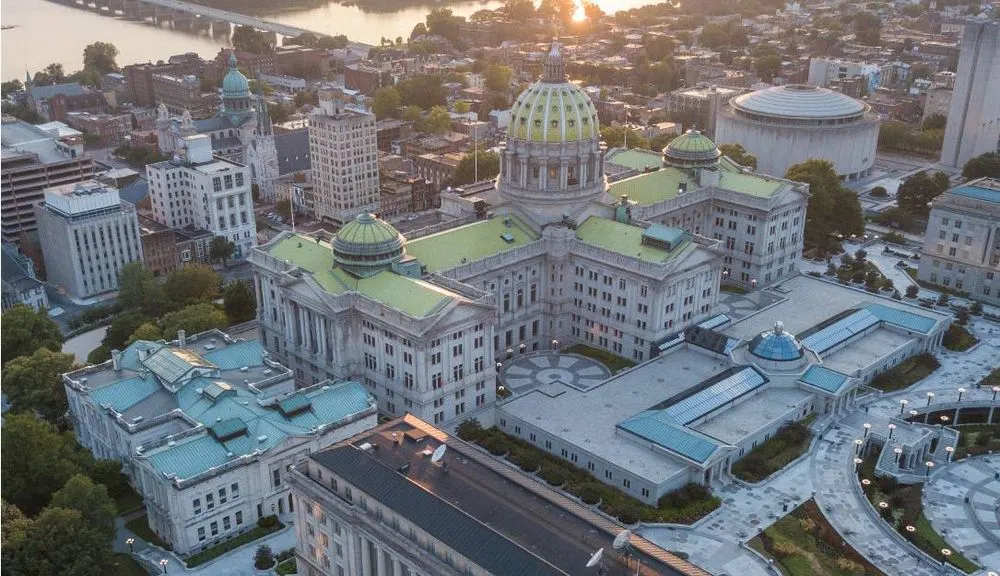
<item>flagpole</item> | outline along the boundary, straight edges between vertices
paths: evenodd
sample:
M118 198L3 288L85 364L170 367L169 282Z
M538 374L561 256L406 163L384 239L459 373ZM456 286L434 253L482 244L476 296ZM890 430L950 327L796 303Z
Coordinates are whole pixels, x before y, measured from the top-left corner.
M474 134L474 181L478 183L478 122L473 126Z
M627 138L629 130L628 117L628 106L626 102L625 107L625 124L624 139L623 146L626 151L627 149Z
M290 188L290 203L291 225L293 235L295 231L295 223L294 216L295 210L294 205L295 197L297 196L296 192L301 189L295 185Z

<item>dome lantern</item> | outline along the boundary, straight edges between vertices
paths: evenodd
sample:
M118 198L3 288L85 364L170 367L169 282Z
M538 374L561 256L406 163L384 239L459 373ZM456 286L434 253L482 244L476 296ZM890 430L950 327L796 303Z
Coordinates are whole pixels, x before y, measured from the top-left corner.
M356 276L364 278L378 273L401 259L404 251L404 238L393 226L371 214L363 213L343 226L337 233L332 243L334 260L338 266L342 267Z
M790 362L802 359L804 355L803 347L793 335L785 331L782 322L778 321L774 325L773 330L763 332L750 341L748 348L752 355L764 360L775 362Z
M717 165L718 161L722 154L714 142L709 138L697 130L689 129L688 131L674 139L663 149L664 160L666 164L680 168L690 168L711 167Z

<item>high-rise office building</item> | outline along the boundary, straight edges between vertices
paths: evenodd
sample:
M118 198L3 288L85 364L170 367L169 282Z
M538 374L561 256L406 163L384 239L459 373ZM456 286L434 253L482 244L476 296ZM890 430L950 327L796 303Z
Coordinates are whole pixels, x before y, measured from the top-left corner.
M320 106L310 115L309 145L316 196L315 213L318 218L340 222L346 222L363 213L377 213L379 209L380 188L379 183L377 141L374 114L352 106L337 94L324 91L320 94Z
M969 22L966 26L963 38L954 91L950 106L940 162L949 166L962 167L970 159L984 153L1000 149L1000 73L1000 22Z

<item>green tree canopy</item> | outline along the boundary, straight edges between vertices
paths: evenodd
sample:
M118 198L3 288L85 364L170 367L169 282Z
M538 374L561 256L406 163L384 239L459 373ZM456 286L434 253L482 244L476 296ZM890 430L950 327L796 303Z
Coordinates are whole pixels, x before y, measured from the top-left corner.
M342 49L347 47L349 43L349 38L345 35L341 34L341 35L319 37L315 47L323 50L338 49Z
M699 43L711 49L716 50L727 47L732 48L740 48L748 45L749 40L739 22L731 20L723 23L709 23L704 25L699 39Z
M213 238L210 248L210 258L214 261L222 260L223 265L226 265L226 261L235 254L235 245L232 241L220 236Z
M430 34L439 35L457 44L460 40L460 30L459 25L462 19L453 15L452 10L445 8L434 8L426 17L426 28Z
M272 41L273 36L265 32L257 30L249 26L237 26L233 33L232 42L235 49L256 54L262 54L273 50Z
M459 114L464 114L470 112L471 108L470 104L463 100L459 100L455 102L454 107L455 112Z
M119 51L115 45L107 42L97 41L86 46L83 53L83 61L85 69L93 69L99 74L103 74L120 71L116 61Z
M0 83L0 97L7 98L11 94L18 92L24 89L22 82L18 79L15 79L8 81Z
M398 117L400 113L400 108L402 100L399 92L395 87L389 86L384 86L375 91L374 96L373 111L377 119Z
M418 106L414 105L410 105L403 110L402 117L405 120L417 124L422 121L422 109Z
M532 0L506 0L504 5L501 9L508 18L515 22L524 22L535 16L536 9Z
M1000 178L1000 152L987 152L968 161L963 168L962 176L969 179L985 177Z
M157 341L163 338L162 332L158 326L151 322L147 322L140 325L127 340L126 345L127 346L138 340Z
M495 178L499 174L500 166L500 157L496 152L479 150L467 154L463 157L458 166L454 177L452 181L452 186L459 186L475 182L476 180L476 154L478 151L478 180L485 180Z
M31 355L40 348L46 348L53 351L61 350L64 339L58 327L48 316L44 309L37 311L20 303L9 309L0 316L0 342L2 342L2 354L4 367L10 361L18 357Z
M66 76L62 63L49 63L43 70L36 72L32 80L33 84L38 85L47 85L65 82Z
M107 348L108 351L116 349L123 349L126 345L131 335L142 325L152 321L151 318L140 311L130 311L122 314L115 318L110 325L106 334L102 341L102 345Z
M856 195L843 187L831 163L825 160L811 159L804 162L790 166L785 175L788 179L809 184L811 196L809 200L807 210L804 241L807 248L820 247L826 250L837 241L830 235L837 233L844 235L862 234L864 230L864 222L860 205Z
M60 434L53 425L27 413L11 413L4 416L3 433L0 437L0 449L9 456L0 458L0 470L4 479L0 488L3 499L16 506L26 514L31 515L37 514L49 501L53 493L64 485L71 476L83 472L80 456L75 452L77 448L72 433Z
M179 329L184 329L189 336L195 334L215 328L225 328L228 324L226 314L210 303L201 303L191 305L165 315L161 320L164 338L174 339Z
M230 323L236 323L245 322L253 319L256 315L256 311L257 305L254 290L248 282L241 280L237 280L226 285L223 294L225 312L229 319Z
M780 56L776 54L769 54L755 58L754 67L756 72L764 82L771 82L774 77L781 73L782 67L782 60Z
M435 106L446 104L447 94L440 75L423 75L405 79L397 85L401 98L401 104L405 106L416 105L424 109L429 109Z
M196 264L183 267L176 270L169 275L165 284L165 288L171 299L179 305L187 305L200 302L210 302L219 297L220 279L217 273L209 266L201 264Z
M487 69L485 76L485 85L488 90L499 92L506 92L510 90L511 81L513 77L513 73L512 69L504 65L494 64Z
M16 506L5 501L0 501L0 541L0 566L13 566L12 562L27 538L32 525L31 519L26 516ZM8 574L6 567L3 574Z
M2 377L2 387L14 411L31 412L56 425L68 409L67 397L60 375L69 371L74 363L74 355L51 351L46 348L40 348L31 355L16 358L4 366Z
M26 537L12 559L11 574L22 576L48 576L59 574L78 576L105 576L113 571L111 539L100 529L90 525L86 517L77 510L53 507L45 510L32 521Z
M115 518L117 514L115 505L109 494L106 486L94 482L87 476L78 474L69 478L63 487L53 494L49 506L70 509L79 511L90 526L102 532L109 541L115 536Z
M728 143L717 146L723 154L742 166L748 167L752 170L756 170L758 165L757 158L748 152L738 143Z
M930 130L943 129L946 127L947 117L940 114L930 114L922 123L922 130Z
M118 301L124 310L141 310L150 316L156 317L166 310L166 295L162 286L151 272L142 262L136 261L127 264L120 269L119 276L119 292Z
M411 41L415 38L426 35L428 33L426 25L422 22L418 22L413 28L409 37Z
M445 106L433 106L423 122L423 130L430 133L437 134L442 134L451 130L451 119L450 114Z
M880 35L882 22L880 15L870 12L861 12L854 16L854 32L859 42L865 45L872 46L876 46L880 45Z
M900 208L912 214L922 216L928 215L930 210L928 203L945 191L949 186L948 176L941 172L934 172L924 171L911 176L901 183L897 191L897 201Z

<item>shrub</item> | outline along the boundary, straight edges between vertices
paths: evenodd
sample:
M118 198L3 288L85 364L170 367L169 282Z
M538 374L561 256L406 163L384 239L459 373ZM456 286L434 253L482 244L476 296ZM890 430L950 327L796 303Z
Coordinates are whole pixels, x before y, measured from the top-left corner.
M798 547L792 542L784 540L775 540L773 550L776 555L780 557L785 557L798 553Z
M518 455L518 463L519 467L526 472L531 473L538 471L541 462L539 457L532 453L526 451Z
M984 429L978 433L976 437L975 444L983 447L987 446L991 443L993 435L992 430L988 429Z
M602 496L603 487L600 485L592 483L588 483L581 486L578 491L577 496L585 503L591 505L597 504L601 500Z
M875 186L871 191L871 196L878 198L884 198L888 196L887 189L881 186Z
M457 428L457 434L460 439L470 442L478 442L485 433L482 427L476 418L468 419L460 423Z
M864 567L850 559L841 557L836 560L837 567L842 571L854 576L862 576L865 572Z
M905 295L909 298L916 298L919 293L919 287L916 285L909 285L905 290Z
M854 283L861 283L865 281L866 276L864 270L859 270L854 272L851 278Z
M259 519L258 526L262 528L272 528L278 524L278 519L276 515L268 515L270 516L265 516Z
M801 444L809 441L812 435L808 427L801 422L797 421L788 424L780 431L779 435L787 441L796 444Z
M639 518L639 513L636 507L626 504L623 508L619 510L617 517L619 521L626 525L632 525L638 522Z
M807 533L811 533L815 531L816 527L816 523L814 519L808 518L800 518L799 521L802 530Z
M290 548L282 551L275 555L275 560L280 563L293 557L295 553L295 548Z
M565 474L561 468L552 464L546 463L541 472L540 475L547 483L553 486L562 486L565 482Z
M275 561L271 548L268 545L264 544L257 548L254 558L254 567L261 570L273 568Z
M941 293L938 298L937 301L937 305L940 306L946 306L948 303L950 298L948 294L946 293Z
M492 455L501 456L507 454L510 450L508 443L502 436L490 435L485 438L482 442L483 447L487 449Z
M662 509L671 508L681 508L695 502L706 500L712 496L707 488L701 485L693 483L689 483L678 489L663 495L658 502L658 508Z

